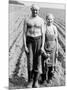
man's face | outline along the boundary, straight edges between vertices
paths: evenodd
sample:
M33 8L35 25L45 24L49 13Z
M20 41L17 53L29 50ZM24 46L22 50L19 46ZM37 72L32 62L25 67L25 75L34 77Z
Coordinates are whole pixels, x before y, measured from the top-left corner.
M32 11L32 16L35 17L37 16L38 12L38 11L39 10L35 9L30 10Z

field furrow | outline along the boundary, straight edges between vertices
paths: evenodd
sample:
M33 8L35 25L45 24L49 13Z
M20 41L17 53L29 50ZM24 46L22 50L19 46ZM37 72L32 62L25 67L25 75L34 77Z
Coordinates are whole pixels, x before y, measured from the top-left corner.
M58 52L62 55L60 56L64 57L65 53L60 44L58 44ZM58 56L59 56L59 55L58 54Z
M21 21L18 26L17 29L11 37L11 41L9 41L9 52L10 52L13 46L20 35L22 31L23 27L21 26L23 26L23 22Z
M63 31L63 30L59 25L55 23L56 26L61 35L65 38L65 31Z
M56 21L61 24L61 25L65 27L65 22L61 20L58 18L57 17Z
M59 25L63 30L64 31L65 31L65 27L62 25L60 25L62 24L56 21L54 22Z
M65 53L65 40L59 32L58 33L58 41Z
M18 59L20 55L20 53L22 52L23 44L22 34L23 34L22 32L19 37L13 47L10 53L9 62L10 68L9 66L10 74L12 77L14 70L15 72L17 61L18 63Z

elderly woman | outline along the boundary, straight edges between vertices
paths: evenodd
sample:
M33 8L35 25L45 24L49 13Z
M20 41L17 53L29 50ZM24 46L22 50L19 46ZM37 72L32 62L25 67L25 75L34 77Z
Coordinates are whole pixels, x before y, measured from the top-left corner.
M47 71L53 73L55 69L56 61L56 56L58 56L58 41L57 36L58 38L57 30L56 26L53 24L54 20L54 16L51 14L47 14L46 17L46 27L45 40L45 49L46 53L50 54L50 58L48 62L47 61L47 66L51 67L50 71Z

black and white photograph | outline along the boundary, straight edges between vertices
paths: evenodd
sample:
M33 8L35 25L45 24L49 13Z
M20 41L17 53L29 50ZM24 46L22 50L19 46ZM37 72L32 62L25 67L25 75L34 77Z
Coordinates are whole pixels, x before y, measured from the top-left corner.
M16 0L9 0L8 3L8 35L9 39L8 41L9 45L8 50L9 55L8 66L9 90L16 89L37 88L54 87L61 86L65 86L66 84L66 4L62 3L57 3L39 2L30 1Z

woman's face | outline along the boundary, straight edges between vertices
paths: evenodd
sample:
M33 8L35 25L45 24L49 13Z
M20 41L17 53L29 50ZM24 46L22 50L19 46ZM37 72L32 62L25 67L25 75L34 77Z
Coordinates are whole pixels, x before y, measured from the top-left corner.
M48 25L51 25L53 23L54 19L52 16L48 16L46 20Z

